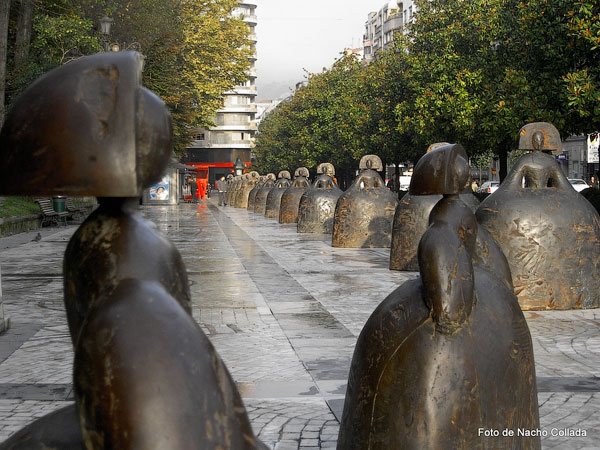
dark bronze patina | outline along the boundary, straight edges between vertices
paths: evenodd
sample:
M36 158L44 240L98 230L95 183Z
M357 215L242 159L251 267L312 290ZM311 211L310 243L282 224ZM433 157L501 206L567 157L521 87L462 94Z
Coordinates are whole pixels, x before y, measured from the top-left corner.
M392 230L392 237L390 257L390 270L409 271L418 271L417 250L419 241L428 227L431 210L443 197L439 195L414 195L412 190L409 186L409 192L402 197L395 212ZM460 195L461 200L475 212L480 203L467 186Z
M299 206L297 231L300 233L322 233L331 234L332 231L335 207L338 199L343 193L334 182L335 170L333 165L329 163L322 163L317 168L317 172L318 176L312 186L305 191L301 198Z
M524 316L513 293L508 265L497 245L485 230L478 226L473 212L458 198L468 176L467 155L459 145L446 145L423 156L415 168L414 176L423 181L413 184L413 193L425 195L443 194L443 198L432 210L429 227L421 239L418 255L421 276L402 285L383 301L368 320L359 337L352 362L337 448L341 450L438 449L540 449L540 437L518 437L517 428L535 430L539 428L539 419L532 343ZM515 430L514 436L480 436L479 429Z
M279 217L279 213L281 202L282 197L284 192L288 189L291 184L289 177L289 172L285 171L288 177L281 177L276 181L275 186L268 194L267 196L265 208L265 217L272 219L276 219Z
M228 174L226 178L227 187L226 198L226 202L228 206L233 206L231 205L232 197L232 192L234 188L234 178L233 174Z
M256 186L259 181L259 175L257 171L253 171L248 174L245 174L244 180L241 188L236 198L236 207L241 208L247 208L248 206L249 195L252 190Z
M234 186L233 202L232 206L238 208L241 201L241 195L243 191L243 187L250 177L250 173L247 173L240 176L238 181L235 187Z
M161 100L148 90L140 86L142 57L134 52L118 52L113 54L103 53L79 59L50 72L36 81L17 99L5 121L0 137L2 160L0 167L0 193L36 195L42 190L47 195L136 196L149 181L158 180L170 154L155 154L150 151L153 146L169 146L166 130L171 128ZM69 152L61 151L67 146L74 150Z
M266 210L266 203L267 197L270 191L275 187L276 181L283 177L286 173L288 181L290 179L289 172L285 171L280 171L277 178L277 180L273 174L268 174L267 178L261 188L257 190L254 200L254 212L259 214L264 215Z
M304 167L299 167L295 172L293 181L291 185L283 194L281 201L281 205L278 218L280 223L284 224L289 223L296 223L298 219L298 212L300 200L306 189L310 186L308 169Z
M266 175L260 175L257 183L251 190L248 197L248 203L247 210L254 212L254 207L256 195L261 188L262 188L269 177L272 177L273 180L275 180L275 174L268 174Z
M347 247L351 248L364 247L390 247L393 216L398 202L396 194L386 188L383 181L377 172L383 170L382 162L377 155L367 155L361 159L359 167L362 171L350 187L339 198L336 205L332 234L332 246L337 247Z
M591 204L573 189L553 157L542 151L557 152L562 148L559 133L550 123L534 123L523 128L520 133L520 148L535 150L520 158L498 190L485 199L477 211L477 219L494 237L504 252L510 265L516 292L523 310L595 308L600 305L600 217Z
M28 176L13 179L10 187L0 185L1 194L25 192L34 195L98 195L100 205L76 232L68 245L64 261L66 310L70 334L75 348L74 375L76 406L66 407L35 422L1 445L0 449L185 449L261 449L253 434L241 398L221 359L190 314L190 297L186 271L177 249L137 212L137 200L142 190L160 177L169 160L171 135L170 117L162 101L139 85L142 61L137 53L123 52L88 56L54 70L34 84L16 104L1 133L1 157L10 163L2 166L2 173L20 172L23 153L31 160L41 154L39 161L24 167ZM25 129L19 129L16 121L27 119Z
M228 184L227 201L229 206L235 207L236 198L241 187L243 180L243 176L239 175L235 175Z

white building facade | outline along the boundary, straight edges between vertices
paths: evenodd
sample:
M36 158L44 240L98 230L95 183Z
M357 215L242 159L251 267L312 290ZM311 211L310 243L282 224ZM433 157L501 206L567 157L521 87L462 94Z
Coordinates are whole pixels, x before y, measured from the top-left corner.
M365 32L363 37L364 59L368 61L372 60L378 52L389 47L393 41L393 36L395 32L404 32L406 25L413 22L416 11L416 6L412 0L400 1L391 0L378 11L369 13L368 18L365 24Z
M257 110L255 99L257 94L256 87L256 40L255 28L257 24L256 10L257 6L256 2L251 0L240 0L239 4L231 14L237 17L241 16L250 29L250 39L252 43L252 50L250 59L251 65L247 73L248 78L245 82L224 93L223 98L223 106L217 112L214 120L215 126L205 130L199 130L196 139L188 149L182 162L200 167L207 167L209 175L209 182L213 183L216 178L229 174L238 157L247 167L250 163L256 130L255 118Z

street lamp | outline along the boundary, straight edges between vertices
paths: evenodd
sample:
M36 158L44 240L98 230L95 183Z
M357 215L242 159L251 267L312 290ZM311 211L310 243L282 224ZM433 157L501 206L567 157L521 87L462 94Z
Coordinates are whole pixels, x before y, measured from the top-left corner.
M109 42L109 38L112 25L114 21L113 19L108 17L106 15L99 20L100 24L100 31L103 36L104 46L104 51L110 51Z
M100 19L100 25L101 29L100 30L102 34L107 36L110 35L111 28L112 24L114 21L113 19L106 16L105 16Z
M237 158L234 165L235 174L238 175L242 175L244 169L244 165L240 158L238 156Z

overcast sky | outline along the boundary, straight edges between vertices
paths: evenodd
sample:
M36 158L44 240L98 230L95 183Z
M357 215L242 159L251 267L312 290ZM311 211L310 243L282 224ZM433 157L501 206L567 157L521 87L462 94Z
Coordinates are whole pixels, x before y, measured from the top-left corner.
M257 40L257 77L258 100L273 99L285 93L298 82L304 79L304 68L310 72L319 72L324 67L330 67L345 47L362 47L362 38L364 31L364 25L370 11L377 11L389 1L383 0L305 0L300 1L280 0L256 0L257 6L256 12L258 23L256 28Z

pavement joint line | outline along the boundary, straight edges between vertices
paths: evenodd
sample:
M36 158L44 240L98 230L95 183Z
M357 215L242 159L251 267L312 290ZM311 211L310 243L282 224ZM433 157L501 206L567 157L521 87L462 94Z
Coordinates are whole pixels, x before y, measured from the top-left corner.
M214 216L249 275L263 296L270 307L269 302L277 302L277 296L281 292L271 292L257 275L249 257L245 255L249 249L240 249L240 242L253 247L252 259L260 258L264 264L272 265L278 273L278 279L283 278L281 285L292 288L297 297L313 302L317 306L317 310L313 314L322 314L342 332L343 336L334 337L353 337L352 333L340 322L309 292L282 267L250 236L227 215L214 205L209 205L209 210ZM270 308L274 317L281 324L281 328L302 365L313 381L316 392L320 392L317 381L314 374L300 355L294 343L300 336L292 336L287 328L283 326L285 319L290 314L279 313ZM327 406L333 415L335 413L327 402Z
M73 400L73 384L67 383L0 383L0 400L27 400L50 401ZM600 392L600 377L537 377L538 393L567 393ZM269 397L259 397L263 399L269 398L273 399L301 398L318 395L318 391L311 391L294 394L294 389L287 390L283 389L280 394ZM326 400L343 399L344 395L323 394ZM253 395L244 395L243 398L257 398ZM248 383L237 383L241 388ZM272 386L274 382L267 382ZM249 383L253 385L258 383Z
M0 365L6 360L26 342L32 338L35 334L43 328L43 324L39 323L28 323L13 321L11 321L11 326L4 334L0 335Z
M218 209L247 234L227 236L214 210L196 205L140 207L141 211L180 251L187 267L193 299L193 316L211 340L230 370L246 407L254 432L272 449L335 448L352 354L357 337L365 321L384 296L408 278L387 268L387 249L333 249L327 239L298 236L292 226L283 226L244 210L225 208ZM72 230L62 228L55 230L43 229L41 240L23 234L9 244L15 248L5 251L5 239L0 238L0 260L12 276L6 278L5 306L14 323L32 325L40 330L21 345L19 332L6 340L0 335L0 351L19 346L0 366L0 442L37 418L73 402L72 353L62 298L62 283L59 277L42 278L38 275L60 274L63 253ZM598 413L600 402L600 309L592 310L526 312L534 347L541 428L549 431L551 427L585 429L588 437L576 438L542 437L542 449L557 448L575 450L600 449L600 420ZM321 331L331 324L323 313L312 316L322 306L355 336L321 338ZM313 296L304 295L303 290L285 285L291 277ZM19 277L20 273L36 275ZM264 252L253 253L257 247Z

